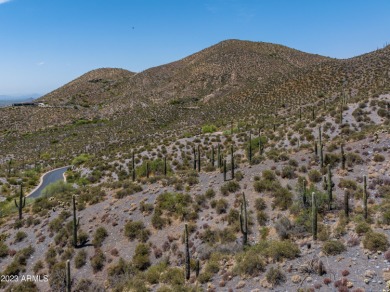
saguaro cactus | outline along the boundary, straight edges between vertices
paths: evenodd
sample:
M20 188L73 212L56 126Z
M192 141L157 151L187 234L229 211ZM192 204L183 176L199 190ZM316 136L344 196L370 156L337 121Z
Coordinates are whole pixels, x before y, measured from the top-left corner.
M16 200L15 198L14 202L17 209L18 207L19 216L19 220L23 219L22 218L22 209L25 207L26 199L23 195L23 187L21 182L20 186L19 203L19 205Z
M251 165L252 161L252 149L251 136L251 132L249 132L249 146L248 153L249 151L248 155L249 154L248 156L249 162Z
M263 153L263 148L264 148L262 144L261 137L261 133L259 130L259 151L260 157Z
M224 160L223 163L223 173L224 181L226 181L226 171L227 173L226 164L226 160Z
M189 249L188 232L188 227L186 223L185 225L185 276L186 280L189 280L190 278L190 254Z
M328 202L329 206L329 210L333 209L332 208L332 189L333 187L332 176L330 164L328 164L327 167L327 173L328 177L327 182Z
M317 159L318 155L318 146L317 141L314 141L314 148L315 156Z
M313 240L317 240L317 209L316 196L314 192L312 192L312 234Z
M323 150L323 145L321 141L319 146L320 158L320 163L321 169L324 165L324 161Z
M218 144L217 149L217 160L218 160L217 162L218 168L221 168L222 163L220 162L222 162L220 150L220 144Z
M200 262L198 258L196 260L196 264L195 268L196 278L198 278L200 271Z
M319 135L319 143L321 146L322 142L322 130L320 125L318 129Z
M215 158L214 147L212 144L211 155L211 163L214 168L215 162Z
M193 150L193 169L196 170L197 159L196 158L196 152L194 147Z
M341 144L341 165L343 170L345 170L346 158L344 151L343 144Z
M66 290L67 292L71 292L71 279L70 264L70 260L67 260L66 263Z
M135 165L134 150L132 153L132 181L135 181L136 175L135 169Z
M367 180L366 176L363 176L363 204L364 214L364 218L367 219L368 215L368 210L367 203L368 199L367 188Z
M347 189L345 187L344 192L344 212L347 218L349 218L349 193Z
M242 197L243 195L242 199L241 208L239 216L240 220L240 228L241 232L243 235L243 244L244 246L247 245L248 233L248 223L247 210L245 194L243 192Z
M77 232L79 225L80 218L77 218L76 201L76 196L74 195L72 196L73 212L73 244L76 249L77 245Z
M149 163L147 160L146 165L146 177L149 178Z
M166 156L164 156L164 176L167 176L167 163Z
M11 158L8 162L8 176L12 175L11 174L11 170L12 160Z
M201 168L201 155L200 150L200 146L198 143L198 172L200 172Z
M234 161L234 154L233 145L231 145L231 176L233 180L235 176L234 173L234 166L235 168Z
M306 195L306 180L304 179L302 183L302 201L304 206L306 206L307 202Z

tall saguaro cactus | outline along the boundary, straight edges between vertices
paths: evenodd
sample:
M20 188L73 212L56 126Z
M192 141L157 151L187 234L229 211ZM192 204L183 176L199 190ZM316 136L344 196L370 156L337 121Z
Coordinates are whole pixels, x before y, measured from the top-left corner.
M186 280L189 280L190 278L190 255L189 248L188 231L188 227L186 223L185 225L185 276Z
M73 244L76 249L77 245L77 232L79 225L80 218L77 218L76 201L76 196L74 195L72 196L73 212Z
M196 170L196 166L197 162L196 157L196 152L194 147L193 149L193 169Z
M368 215L368 210L367 203L368 199L367 188L367 180L366 176L363 176L363 204L364 214L364 218L367 219Z
M198 172L200 172L201 168L201 155L200 150L200 146L198 143Z
M26 199L23 195L23 187L21 182L20 186L19 203L19 205L16 200L15 198L14 202L17 209L18 207L19 216L19 220L23 219L22 218L22 209L25 207Z
M223 176L225 182L226 180L226 174L227 170L226 165L226 160L224 160L223 163Z
M304 206L306 206L307 202L306 195L306 179L304 179L302 183L302 201Z
M235 176L234 173L234 166L235 168L234 161L234 152L233 145L231 145L231 177L233 180Z
M328 164L327 167L327 173L328 177L327 182L328 202L329 206L329 210L333 209L332 208L332 189L333 187L332 176L330 164Z
M321 168L324 166L324 161L323 150L323 146L322 142L320 142L319 147L320 164Z
M215 162L215 156L214 149L214 145L212 145L211 154L211 163L214 168Z
M71 292L71 279L70 264L70 260L67 260L66 263L66 290L67 292Z
M344 212L346 217L349 218L349 193L347 189L345 187L344 192Z
M167 160L165 155L164 158L164 176L167 176Z
M12 175L11 174L11 170L12 160L11 158L8 162L8 176Z
M249 132L249 146L248 153L249 151L248 155L249 163L252 164L252 145L251 140L252 142L251 137L251 132Z
M316 196L314 192L312 192L312 234L313 240L317 240L317 207Z
M245 194L243 192L242 197L243 195L242 200L239 217L240 219L240 228L241 232L243 235L243 244L244 246L247 245L248 235L248 223L247 210Z
M222 162L220 150L220 144L218 144L217 149L217 164L218 168L221 168L222 163L220 162Z
M344 151L343 144L341 144L341 165L343 170L345 170L346 158Z
M135 167L135 163L134 150L132 153L132 181L135 181L136 176Z

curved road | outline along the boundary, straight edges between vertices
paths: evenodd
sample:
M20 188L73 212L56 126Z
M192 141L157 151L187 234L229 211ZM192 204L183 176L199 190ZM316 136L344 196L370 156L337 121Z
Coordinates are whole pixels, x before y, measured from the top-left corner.
M26 197L31 198L36 198L40 196L43 189L49 185L50 184L55 182L59 180L64 180L64 172L71 166L66 166L61 168L55 169L44 174L41 178L40 184Z

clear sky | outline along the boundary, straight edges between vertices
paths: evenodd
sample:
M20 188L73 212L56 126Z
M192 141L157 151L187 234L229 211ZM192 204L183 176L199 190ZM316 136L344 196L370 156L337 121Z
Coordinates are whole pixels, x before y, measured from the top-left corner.
M39 93L45 94L93 69L103 67L117 67L137 72L179 59L226 39L236 39L268 42L281 44L307 52L338 58L348 58L383 47L386 42L390 42L390 0L384 0L201 0L19 0L0 0L0 95L13 95Z

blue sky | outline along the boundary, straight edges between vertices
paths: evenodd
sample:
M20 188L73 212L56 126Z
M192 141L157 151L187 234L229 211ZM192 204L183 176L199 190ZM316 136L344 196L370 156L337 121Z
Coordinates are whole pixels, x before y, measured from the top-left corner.
M338 58L348 58L374 50L390 41L390 1L386 0L365 1L361 0L317 0L208 0L108 0L0 0L0 95L15 95L36 93L45 94L57 88L92 69L103 67L118 67L137 72L179 59L226 39L237 39L268 42L281 44L307 52Z

